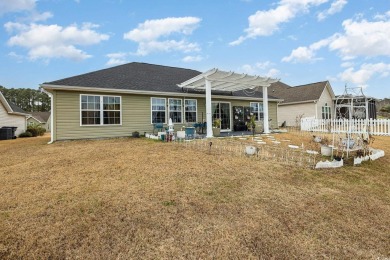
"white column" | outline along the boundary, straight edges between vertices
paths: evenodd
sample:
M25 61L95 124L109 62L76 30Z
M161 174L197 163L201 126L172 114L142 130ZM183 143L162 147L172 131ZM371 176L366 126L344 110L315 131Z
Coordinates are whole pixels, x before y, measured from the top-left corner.
M205 79L206 95L206 114L207 132L207 138L211 138L213 137L212 124L212 112L211 93L211 83L209 80Z
M266 134L270 133L269 129L269 125L268 106L268 87L264 86L262 87L263 97L263 105L264 123L264 133L266 133Z

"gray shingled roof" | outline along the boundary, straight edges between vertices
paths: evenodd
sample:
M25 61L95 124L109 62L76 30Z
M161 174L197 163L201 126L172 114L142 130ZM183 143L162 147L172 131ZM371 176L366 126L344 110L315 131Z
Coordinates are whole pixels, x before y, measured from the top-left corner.
M176 92L180 90L176 85L202 73L195 70L178 68L151 64L133 62L131 63L125 64L84 74L46 83L45 84L86 87L99 88L125 89L132 90L158 91L169 92Z
M8 100L7 101L8 103L14 112L21 113L29 114L27 112L22 109L12 102Z
M318 100L323 92L324 88L325 88L328 81L319 82L303 85L292 87L280 82L275 83L270 86L269 91L273 95L279 98L284 99L283 103L303 102L308 101L314 100Z
M51 112L31 112L31 114L33 117L41 122L47 122L49 117L50 117Z
M198 94L203 92L192 90L183 90L176 85L179 84L202 73L195 70L173 67L143 63L133 62L84 74L63 79L44 83L45 84L67 86L87 87L94 88L117 89L164 92L185 92ZM248 96L244 91L230 92L223 92L213 92L213 94L232 96ZM251 96L262 98L262 92L256 91L254 95L248 95ZM276 98L273 96L269 95L269 98Z

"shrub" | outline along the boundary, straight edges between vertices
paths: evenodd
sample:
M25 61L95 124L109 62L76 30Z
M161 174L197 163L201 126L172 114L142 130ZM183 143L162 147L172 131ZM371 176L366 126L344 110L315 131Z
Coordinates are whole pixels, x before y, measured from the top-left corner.
M46 129L39 125L35 124L32 124L27 127L27 131L25 132L29 132L31 133L33 137L39 136L43 136L46 131Z
M380 110L380 111L385 112L389 112L390 114L390 103L389 105L383 106Z
M20 134L19 137L22 138L28 137L32 137L32 133L28 131L25 132Z

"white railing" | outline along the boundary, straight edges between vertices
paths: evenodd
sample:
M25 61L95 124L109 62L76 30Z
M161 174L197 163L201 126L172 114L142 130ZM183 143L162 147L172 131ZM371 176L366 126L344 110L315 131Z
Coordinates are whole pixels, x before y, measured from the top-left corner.
M301 121L301 131L327 132L334 133L354 133L358 134L363 133L368 133L374 135L381 135L390 136L390 119L371 119L367 120L363 119L354 119L350 120L346 119L323 119L303 118Z

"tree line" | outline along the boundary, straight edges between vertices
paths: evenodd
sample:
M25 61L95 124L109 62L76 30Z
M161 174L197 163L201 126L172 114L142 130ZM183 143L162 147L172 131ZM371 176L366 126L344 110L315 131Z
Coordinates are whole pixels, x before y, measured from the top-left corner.
M0 85L0 90L6 99L10 101L22 109L27 112L37 112L50 111L50 97L45 93L41 91L41 88L37 89L23 88L12 88L8 89Z

